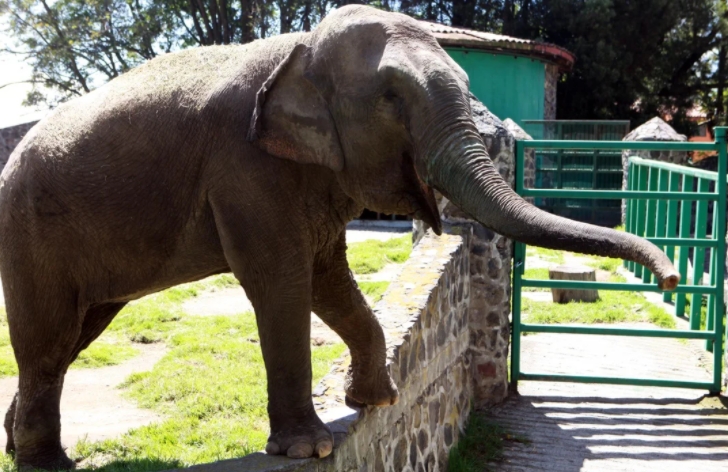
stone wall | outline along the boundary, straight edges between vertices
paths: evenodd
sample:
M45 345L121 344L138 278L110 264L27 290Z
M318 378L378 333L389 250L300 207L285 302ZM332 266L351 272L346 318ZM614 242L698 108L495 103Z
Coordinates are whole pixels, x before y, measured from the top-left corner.
M375 307L375 312L384 329L387 343L387 364L390 375L399 388L400 398L397 405L381 408L351 409L344 404L345 373L350 360L346 353L314 390L314 401L318 414L331 427L335 440L335 452L326 459L293 460L283 457L257 453L241 458L192 467L187 470L211 472L236 471L269 471L346 472L383 471L402 472L447 471L448 450L457 442L471 410L474 393L472 363L471 297L476 296L471 287L471 235L466 231L461 235L444 235L438 238L429 232L423 237L404 266L398 279L392 283L382 299ZM496 366L489 364L480 368L489 376Z
M443 230L447 233L472 235L469 243L471 287L470 310L470 324L471 336L470 347L475 405L480 408L501 402L507 395L507 358L510 336L509 330L512 242L476 222L441 195L435 193L443 223ZM515 139L504 123L471 95L471 105L474 121L495 166L503 178L512 188L515 184ZM426 229L424 223L414 220L413 237L416 242Z
M682 142L687 141L686 136L679 134L669 125L657 116L636 128L623 138L623 141L665 141ZM637 156L646 159L656 160L681 165L687 165L689 157L688 152L682 151L635 151L627 150L622 153L623 180L622 189L626 190L628 186L628 177L629 171L628 158L631 156ZM626 201L622 199L622 213L621 220L624 224L626 215Z
M0 172L7 162L11 153L30 129L38 122L33 120L32 122L21 124L14 126L0 129Z
M559 68L556 64L545 64L544 97L544 120L556 120L557 102L557 87L560 75Z

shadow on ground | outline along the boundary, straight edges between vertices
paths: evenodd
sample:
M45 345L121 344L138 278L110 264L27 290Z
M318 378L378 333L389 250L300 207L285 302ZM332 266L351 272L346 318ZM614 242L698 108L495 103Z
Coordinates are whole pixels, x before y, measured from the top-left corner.
M728 457L728 399L721 397L672 398L669 394L662 398L641 398L635 395L615 398L558 395L514 396L492 413L493 419L513 433L525 436L529 443L507 442L504 446L504 462L490 465L497 471L533 470L566 472L608 470L613 471L725 470Z

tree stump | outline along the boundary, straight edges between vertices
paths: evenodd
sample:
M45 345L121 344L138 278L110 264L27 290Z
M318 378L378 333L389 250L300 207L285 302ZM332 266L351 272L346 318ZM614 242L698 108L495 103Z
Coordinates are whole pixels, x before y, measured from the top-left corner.
M549 280L596 281L596 274L594 269L583 266L570 266L563 265L555 267L549 268ZM551 288L553 303L567 303L571 301L594 302L599 299L598 290L585 290L567 289Z

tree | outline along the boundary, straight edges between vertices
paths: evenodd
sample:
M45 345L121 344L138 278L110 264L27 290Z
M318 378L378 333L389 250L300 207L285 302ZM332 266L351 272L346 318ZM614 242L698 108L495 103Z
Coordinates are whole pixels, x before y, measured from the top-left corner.
M521 2L514 21L509 26L517 35L557 44L575 53L577 60L573 71L558 85L558 117L568 119L631 119L636 124L657 115L668 116L678 131L689 132L691 125L684 115L698 102L703 91L712 85L705 82L710 69L707 58L725 42L726 30L725 0L567 0L543 0L529 3L529 15L525 14L525 2Z
M637 123L658 114L673 116L673 125L684 132L689 130L684 111L701 102L714 115L725 116L725 83L728 77L725 63L726 33L726 0L272 0L0 0L0 15L8 21L9 32L19 43L10 50L27 57L34 70L33 81L58 90L62 99L84 93L136 65L159 54L183 48L219 44L243 43L275 34L311 30L332 8L351 3L364 3L386 10L400 11L421 19L554 43L575 53L577 60L574 70L563 78L558 90L558 118L631 119ZM49 99L36 91L28 99L33 102Z
M33 83L42 84L59 91L62 99L87 92L102 83L115 77L132 67L163 52L169 52L175 45L179 25L168 16L163 14L163 5L156 3L142 4L137 0L60 0L56 1L0 0L0 10L8 20L9 31L18 41L18 47L8 46L5 51L26 56L33 67ZM36 91L31 93L27 101L32 103L41 101L45 98Z
M242 0L235 2L225 0L0 0L0 14L7 22L7 32L18 44L6 46L5 51L25 57L33 68L32 82L57 91L57 95L49 97L34 89L25 102L31 104L42 102L56 103L87 92L133 67L160 54L184 48L217 44L245 43L274 34L300 30L309 31L334 5L326 0L279 0L275 3L263 0Z

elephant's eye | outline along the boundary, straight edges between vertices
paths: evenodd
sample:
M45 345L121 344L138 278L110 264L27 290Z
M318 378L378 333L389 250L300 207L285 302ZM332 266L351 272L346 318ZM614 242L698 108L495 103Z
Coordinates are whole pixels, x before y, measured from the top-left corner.
M396 93L396 92L390 89L389 89L384 92L383 97L385 99L389 101L393 102L399 99L399 97Z

